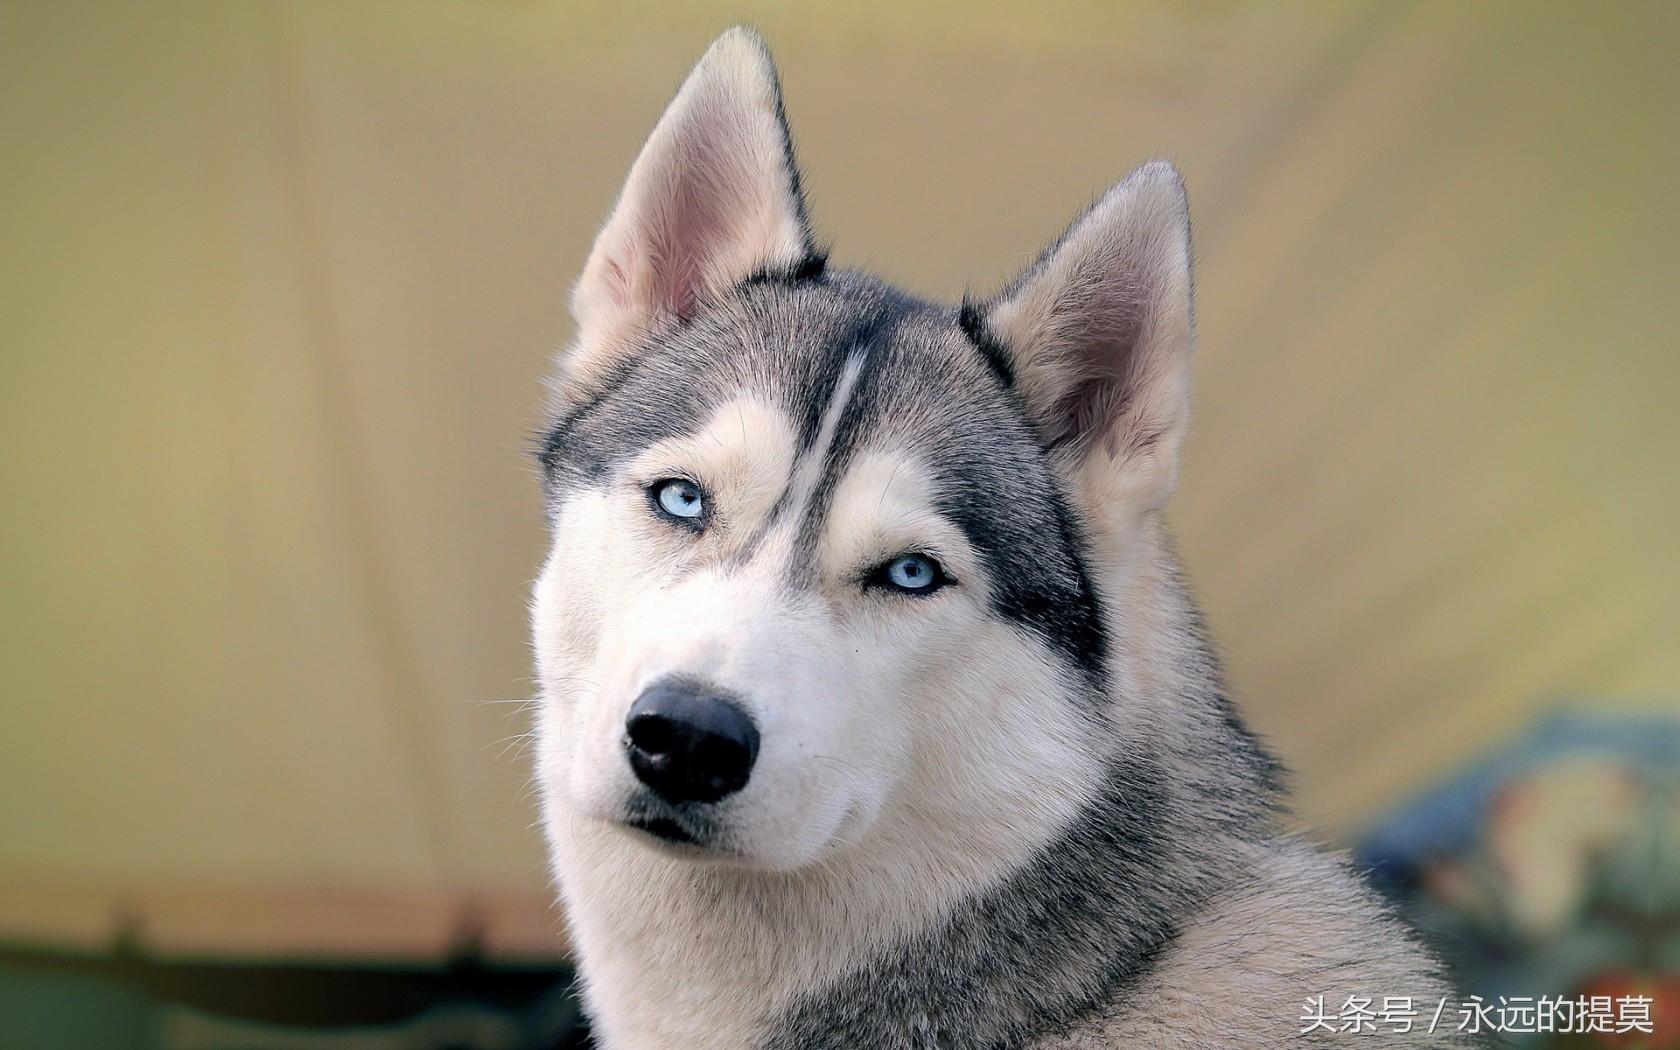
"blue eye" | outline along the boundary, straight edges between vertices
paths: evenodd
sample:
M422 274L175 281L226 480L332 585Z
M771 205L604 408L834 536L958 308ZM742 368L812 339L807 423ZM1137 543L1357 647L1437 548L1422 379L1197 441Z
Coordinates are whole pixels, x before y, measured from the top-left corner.
M923 554L911 553L902 555L884 564L877 570L876 578L879 583L893 590L912 595L924 595L932 593L950 582L939 564L931 558Z
M672 478L656 482L649 490L657 509L669 518L689 527L698 527L706 509L703 491L696 483L683 478Z

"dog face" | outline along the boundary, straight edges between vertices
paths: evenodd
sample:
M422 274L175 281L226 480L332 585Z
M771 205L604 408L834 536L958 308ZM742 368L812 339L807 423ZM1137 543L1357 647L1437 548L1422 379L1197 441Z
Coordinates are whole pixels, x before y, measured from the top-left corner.
M1181 188L1169 166L1147 165L1112 190L1018 281L990 303L950 309L922 303L863 275L829 272L811 242L773 68L756 37L734 30L711 48L651 136L573 294L578 340L562 359L553 418L541 454L554 545L534 591L534 632L541 692L539 771L552 836L581 821L668 856L792 871L872 840L920 841L954 834L983 843L1025 825L1057 827L1111 752L1113 684L1132 673L1114 624L1115 574L1138 522L1165 497L1184 420L1184 378L1190 340L1187 243Z

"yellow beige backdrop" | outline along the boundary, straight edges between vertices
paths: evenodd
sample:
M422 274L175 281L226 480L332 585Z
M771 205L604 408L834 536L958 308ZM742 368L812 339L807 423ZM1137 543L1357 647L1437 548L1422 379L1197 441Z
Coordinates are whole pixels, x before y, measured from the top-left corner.
M162 950L432 953L468 921L484 924L492 951L546 954L556 945L520 734L529 685L523 595L544 547L535 481L524 454L549 353L567 337L566 290L641 138L708 39L733 20L757 22L777 51L817 221L841 264L871 267L933 297L995 287L1109 181L1151 154L1176 159L1195 206L1201 329L1198 411L1177 516L1185 551L1252 718L1298 770L1301 814L1338 837L1554 703L1664 704L1680 693L1679 292L1679 6L1659 3L1020 4L584 4L484 3L5 3L0 16L0 938L96 943L126 923Z

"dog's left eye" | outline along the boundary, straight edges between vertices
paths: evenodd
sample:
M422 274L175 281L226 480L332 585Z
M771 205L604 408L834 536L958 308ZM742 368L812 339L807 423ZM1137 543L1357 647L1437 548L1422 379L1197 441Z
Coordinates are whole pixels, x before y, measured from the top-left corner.
M654 506L662 516L686 527L698 529L702 523L706 508L704 493L698 484L685 478L668 478L654 483L648 490Z
M871 582L896 592L920 596L930 594L951 582L938 562L925 554L909 553L897 557L881 565L872 575Z

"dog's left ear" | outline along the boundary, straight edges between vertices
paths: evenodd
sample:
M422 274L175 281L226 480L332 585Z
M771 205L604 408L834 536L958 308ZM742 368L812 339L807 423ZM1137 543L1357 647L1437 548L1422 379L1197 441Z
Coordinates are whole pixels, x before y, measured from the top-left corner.
M1169 162L1154 161L1141 166L1113 187L1004 292L985 305L964 305L962 323L978 341L1001 352L1027 410L1058 467L1085 486L1087 498L1099 505L1121 499L1133 510L1155 507L1170 493L1176 473L1177 452L1188 423L1188 386L1193 337L1188 209L1181 177Z
M600 233L572 296L572 311L578 326L578 346L564 363L566 382L587 381L636 343L637 337L662 321L686 319L703 300L761 271L797 270L819 257L810 238L775 68L761 37L739 26L722 34L702 57L662 116L632 167L612 215Z

